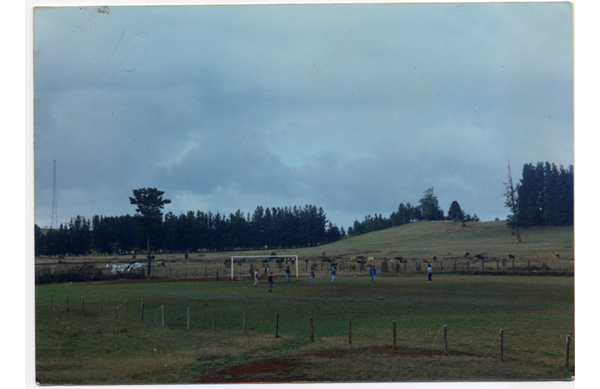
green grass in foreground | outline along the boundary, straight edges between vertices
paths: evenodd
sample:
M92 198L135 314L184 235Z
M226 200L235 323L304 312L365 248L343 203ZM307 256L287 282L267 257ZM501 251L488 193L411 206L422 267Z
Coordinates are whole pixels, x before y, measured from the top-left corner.
M333 285L328 277L318 278L316 287L311 288L307 279L289 283L278 280L271 295L264 280L257 288L250 282L203 282L41 285L36 287L36 347L37 381L43 384L117 384L245 382L341 381L517 380L563 380L574 376L574 351L572 347L570 368L564 368L565 337L574 334L574 279L565 277L535 277L434 275L434 281L428 284L423 276L381 278L373 285L368 278L339 277ZM448 328L448 356L442 353L442 325ZM504 329L504 364L499 361L499 330ZM392 321L396 321L398 350L392 350ZM313 317L315 342L310 342L309 319ZM352 320L352 346L348 345L348 318ZM275 337L275 313L279 315L279 338ZM165 306L165 327L161 326L161 305ZM188 306L191 311L191 328L186 330ZM213 332L212 309L216 312L217 331ZM140 319L141 301L145 303L144 323ZM246 334L241 334L244 311L246 315ZM85 300L85 315L81 315L81 295ZM119 318L114 315L113 302L116 298ZM66 295L70 296L70 312L66 312ZM53 310L49 309L51 292L53 296ZM98 316L102 298L103 318ZM125 300L129 317L125 321Z

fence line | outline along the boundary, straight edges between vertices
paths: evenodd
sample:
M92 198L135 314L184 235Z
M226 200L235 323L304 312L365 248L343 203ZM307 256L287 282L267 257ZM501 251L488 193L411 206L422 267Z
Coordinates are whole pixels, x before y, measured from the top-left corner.
M494 348L500 338L500 347L499 360L503 363L504 351L504 339L503 341L504 330L501 329L486 352L477 359L481 359L487 356ZM432 344L432 356L435 356L434 350L437 339L443 330L443 355L453 356L448 353L447 332L447 326L443 325L437 332ZM144 302L142 302L141 310L142 320L144 312L154 312L154 324L158 327L157 316L160 309L162 318L161 324L164 328L165 324L164 309L164 304L153 310L146 310L144 307ZM575 341L574 337L567 334L565 348L565 361L564 365L567 369L569 365L570 349L571 340ZM396 339L396 321L392 321L392 346L393 350L397 350ZM348 317L348 342L349 346L355 346L352 342L352 320ZM279 330L279 313L275 314L275 337L280 339ZM313 318L311 315L309 319L310 331L310 341L314 343L314 335ZM216 331L216 314L214 309L212 309L213 328L213 332ZM115 298L114 303L115 314L118 308L124 305L127 307L127 299L117 306ZM190 309L188 306L187 311L187 329L190 330ZM246 311L243 314L243 325L242 334L245 334L246 324ZM100 313L100 317L102 317L102 299L99 297ZM67 300L66 296L61 302ZM82 307L83 305L83 295L82 297Z

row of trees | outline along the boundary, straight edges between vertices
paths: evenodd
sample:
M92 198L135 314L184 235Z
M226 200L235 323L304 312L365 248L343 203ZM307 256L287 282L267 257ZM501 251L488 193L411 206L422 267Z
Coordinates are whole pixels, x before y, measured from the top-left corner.
M506 184L505 204L511 212L507 218L508 225L516 229L518 234L518 227L526 228L537 226L557 226L574 225L574 174L572 165L565 169L562 165L558 167L553 163L545 162L538 162L536 165L531 163L523 165L522 177L517 184L513 185L509 166L509 180Z
M82 255L92 252L107 254L141 252L144 248L149 253L151 240L154 251L181 252L297 248L315 246L336 241L345 236L346 232L329 222L323 209L310 204L303 207L265 208L258 206L253 214L244 215L240 210L229 215L190 211L177 216L170 212L163 216L161 208L171 200L161 198L164 193L153 188L133 190L134 196L129 198L131 203L137 206L135 216L128 215L115 217L94 216L91 221L80 216L54 230L44 233L36 224L35 229L35 243L36 255ZM515 228L519 240L518 227L573 225L574 218L573 165L566 169L547 162L524 165L520 181L514 186L509 166L509 180L506 184L506 206L512 211L508 216L508 225ZM465 222L478 222L480 218L464 213L457 201L453 201L446 217L431 187L425 191L417 206L401 203L396 211L388 217L367 215L362 222L356 221L348 228L347 235L357 235L417 221L430 220L451 220Z
M152 252L184 252L294 248L314 246L339 240L341 236L339 228L328 221L324 210L313 205L308 205L303 208L298 207L270 208L257 207L253 214L244 215L240 210L229 215L200 211L183 213L177 216L171 212L158 216L159 224L156 215L150 219L142 213L115 217L94 216L91 221L79 216L56 229L43 232L36 224L35 229L36 255L84 255L93 252L103 254L126 253L138 253L150 247Z
M352 227L348 227L347 235L357 235L417 221L434 220L449 220L465 222L479 222L480 220L476 214L472 215L464 213L457 201L453 201L448 212L448 217L444 217L444 211L440 208L438 198L433 194L433 187L424 192L423 196L419 201L419 206L413 206L409 203L400 203L399 208L388 217L384 217L380 214L375 216L367 215L361 223L356 219Z

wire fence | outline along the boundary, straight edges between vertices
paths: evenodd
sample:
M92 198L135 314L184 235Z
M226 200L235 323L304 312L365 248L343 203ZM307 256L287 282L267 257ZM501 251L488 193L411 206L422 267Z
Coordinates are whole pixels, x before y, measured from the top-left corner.
M491 259L438 258L434 260L414 258L399 260L377 259L368 262L337 259L326 261L313 259L302 264L299 268L299 277L309 277L311 272L328 275L334 266L338 275L368 276L371 266L375 267L378 276L396 276L426 274L430 265L434 274L510 275L529 276L574 276L575 265L573 260L551 260L538 258L509 260L492 257ZM230 265L215 261L200 263L173 263L168 265L154 260L148 272L147 264L136 263L136 268L130 264L117 265L92 263L77 265L60 264L36 266L35 275L36 284L55 282L76 282L155 278L164 279L199 278L210 280L230 281ZM259 275L263 276L272 271L276 277L285 276L285 266L275 263L258 261L254 263L234 263L234 281L243 281L252 279L254 270L259 269ZM216 269L221 267L221 278L217 277Z
M466 352L455 348L456 353L449 352L448 333L449 329L447 325L442 325L433 338L431 349L431 356L467 356L481 359L486 357L497 358L500 363L504 362L504 330L500 329L489 346L484 347L488 349L481 355ZM144 323L144 316L153 318L148 324L158 327L166 327L164 304L154 308L146 308L142 301L140 311L140 321ZM61 304L68 304L68 295L59 301L55 302L52 292L48 300L41 305L36 294L36 309L43 308L43 304L48 304L49 308L59 314L70 311L61 306ZM352 336L357 334L356 326L352 328L352 320L348 317L348 328L347 333L349 346L374 346L367 341L363 344L358 344L352 340ZM88 310L84 312L84 296L81 296L81 316L92 316L100 319L108 317L102 313L102 300L99 298L99 313ZM118 310L125 306L126 311L125 316L121 315L121 319L127 321L136 319L129 319L127 310L128 304L127 299L119 304L114 298L113 305L115 320L119 317ZM571 344L576 340L570 335L566 335L564 368L569 368ZM398 349L396 342L396 321L392 321L390 328L390 346L394 350ZM315 342L314 338L315 328L313 322L313 316L310 316L309 323L306 329L307 341ZM280 316L277 312L273 321L275 339L284 335L280 331L279 322ZM213 308L210 312L203 311L207 318L212 315L212 333L217 331L216 313ZM243 311L243 317L240 313L240 333L243 337L246 333L246 326L247 314ZM169 328L179 327L184 328L179 314L176 320L171 320L168 324ZM186 329L190 331L190 307L187 307L187 321L182 321L187 324ZM228 320L228 329L232 323ZM410 349L408 344L403 348ZM341 332L338 336L345 336ZM400 351L396 355L403 355ZM367 331L373 332L372 328Z

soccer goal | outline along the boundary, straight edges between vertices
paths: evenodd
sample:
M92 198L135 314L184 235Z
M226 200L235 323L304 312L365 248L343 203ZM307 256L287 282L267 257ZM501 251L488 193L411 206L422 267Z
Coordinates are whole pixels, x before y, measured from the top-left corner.
M298 255L264 255L260 256L232 256L231 259L231 280L233 283L234 279L234 264L235 260L239 260L243 258L283 258L294 259L296 275L296 279L297 281L299 277L298 268Z

